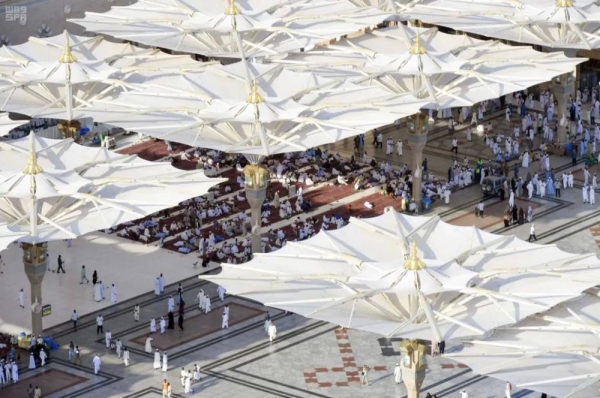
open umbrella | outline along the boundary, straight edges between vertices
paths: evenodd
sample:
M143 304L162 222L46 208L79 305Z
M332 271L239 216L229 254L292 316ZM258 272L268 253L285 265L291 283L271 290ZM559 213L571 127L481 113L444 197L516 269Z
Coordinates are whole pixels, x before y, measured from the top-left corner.
M444 356L467 365L476 373L507 381L518 387L543 392L551 396L562 398L592 398L600 395L600 362L598 358L600 347L599 337L600 327L600 302L598 289L591 289L580 297L561 303L551 310L530 316L516 325L495 330L491 335L483 339L465 341L462 350Z
M474 335L482 336L490 330L519 321L532 314L552 308L556 304L575 297L596 284L600 278L600 261L594 256L581 256L564 252L553 246L543 246L526 243L513 237L490 234L471 227L458 227L440 221L438 217L417 217L405 216L390 209L381 216L369 219L350 219L349 225L338 230L322 230L316 237L300 242L290 242L279 251L267 254L256 254L254 259L243 266L224 264L221 274L199 276L224 286L229 292L308 317L388 336L439 341Z
M589 49L600 48L600 7L592 0L536 0L516 1L494 0L490 1L476 0L426 0L419 3L405 13L403 17L420 19L428 23L450 27L454 29L494 38L558 48Z

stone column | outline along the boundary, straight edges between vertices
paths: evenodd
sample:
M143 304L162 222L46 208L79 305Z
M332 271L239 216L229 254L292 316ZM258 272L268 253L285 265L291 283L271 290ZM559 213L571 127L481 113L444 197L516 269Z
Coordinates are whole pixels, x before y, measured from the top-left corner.
M572 73L567 73L555 78L552 82L553 93L555 102L555 107L554 112L557 116L559 122L557 125L557 136L559 141L564 144L567 140L566 135L566 126L570 123L569 118L569 114L567 111L566 107L569 96L573 94L574 86ZM562 126L560 122L563 117L564 114L566 122Z
M23 262L26 274L30 282L30 294L32 306L31 308L32 314L32 332L34 336L42 335L43 330L42 319L42 305L43 301L42 294L42 283L47 267L47 243L36 244L22 243L23 253Z
M268 171L265 166L256 164L251 164L244 167L246 196L251 208L251 226L252 248L252 253L261 253L261 211L262 205L266 197L268 182Z
M426 114L420 112L410 118L412 119L409 123L409 130L408 143L410 147L412 156L411 163L411 169L413 170L412 193L412 197L419 207L421 206L422 192L422 178L423 171L421 166L423 161L423 150L427 141L428 126Z
M400 343L402 376L407 392L408 398L419 398L420 389L425 377L426 365L425 346L415 340L405 340Z

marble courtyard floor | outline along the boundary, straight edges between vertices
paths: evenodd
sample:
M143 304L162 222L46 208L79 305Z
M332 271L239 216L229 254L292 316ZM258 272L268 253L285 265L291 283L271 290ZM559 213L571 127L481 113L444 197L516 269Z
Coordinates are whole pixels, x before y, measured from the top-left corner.
M406 397L406 388L393 382L392 369L399 360L398 339L386 339L376 335L353 330L342 331L335 325L285 314L239 297L227 296L224 303L219 302L214 285L196 278L199 272L219 272L212 269L194 269L195 256L175 253L101 233L94 233L76 240L70 249L62 242L50 243L51 267L56 268L56 256L61 253L67 265L67 274L47 273L43 284L44 302L52 304L53 314L44 318L45 334L54 337L61 349L51 352L51 359L44 369L23 369L19 383L0 390L0 398L24 397L28 383L41 386L44 398L106 397L131 398L159 397L163 378L171 382L176 397L184 396L179 377L180 368L191 369L196 363L202 368L202 380L193 386L195 396L256 398L261 397ZM533 206L539 243L552 243L567 251L581 253L600 251L600 207L581 204L581 182L576 174L576 189L562 191L562 197L534 197L531 202L524 198L517 199L519 206ZM464 387L472 398L499 398L503 396L504 383L479 375L445 358L428 357L428 371L422 390L443 397L457 397ZM486 218L473 218L473 209L482 197L477 185L452 194L450 205L439 204L428 214L438 214L443 220L459 225L475 225L490 232L515 235L523 239L528 237L530 225L503 227L502 216L506 203L496 198L486 198ZM5 265L0 278L3 288L0 292L0 330L16 333L29 325L29 311L18 308L17 291L29 285L21 265L19 248L14 245L1 255ZM150 317L166 316L168 295L175 292L178 281L183 281L186 310L185 331L171 330L162 336L154 336L154 347L168 352L169 368L167 372L153 370L152 356L144 352L144 339L149 330ZM443 177L452 161L449 150L447 129L441 121L430 133L426 154L431 170ZM81 264L86 264L88 279L95 268L106 285L116 284L119 295L119 303L93 302L91 286L78 284ZM113 352L106 349L102 336L96 334L95 317L100 311L105 317L105 329L111 329L114 339L119 338L131 352L131 366L126 368ZM458 159L467 156L472 165L479 156L490 157L490 152L474 136L474 143L460 142ZM372 149L370 136L366 136L368 153L398 166L410 160L410 151L407 144L403 157L385 154L385 149ZM211 314L200 314L194 300L200 288L209 293L213 302ZM278 339L269 344L263 325L265 311L270 312L278 329ZM551 164L558 173L580 170L581 164L573 168L569 157L552 156ZM70 340L82 347L82 365L69 363L67 349ZM165 274L167 286L164 296L156 297L152 291L154 278L161 272ZM357 369L366 364L371 367L370 386L360 386ZM231 310L230 329L221 330L221 307L229 303ZM497 129L512 130L499 113L488 117ZM68 321L74 307L82 315L77 332ZM103 360L101 373L93 375L92 357L97 352ZM343 142L330 147L346 155L352 151L352 142ZM406 130L384 129L385 137L406 138ZM512 397L539 397L537 393L518 389ZM141 307L141 322L133 321L133 307L137 302ZM458 342L450 342L448 351L455 349ZM347 198L340 198L339 206L348 203ZM535 163L530 170L538 169Z

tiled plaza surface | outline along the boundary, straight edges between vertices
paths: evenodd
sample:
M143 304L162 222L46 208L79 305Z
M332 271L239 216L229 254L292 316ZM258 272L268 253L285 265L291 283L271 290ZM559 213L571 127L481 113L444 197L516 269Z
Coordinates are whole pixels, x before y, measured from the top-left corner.
M240 298L227 296L222 304L218 299L215 285L196 279L196 274L210 270L193 268L195 255L183 255L115 237L97 233L78 239L69 250L63 241L50 244L52 268L59 253L66 257L67 274L47 273L44 282L44 301L53 304L53 315L44 318L47 335L54 337L61 349L51 353L51 359L44 369L27 370L24 358L20 383L0 391L0 398L23 397L29 383L41 386L44 398L159 397L163 378L172 383L175 397L184 396L179 377L180 368L191 369L196 364L202 368L202 380L193 386L193 396L228 397L406 397L406 388L393 382L392 369L399 360L398 339L384 339L377 335L353 330L343 331L335 325L286 314ZM518 197L517 206L533 206L538 243L555 243L562 249L576 253L599 252L600 230L600 209L593 205L583 205L581 198L581 182L576 178L575 190L563 190L562 197ZM438 202L430 214L438 214L443 220L459 225L474 225L491 232L515 235L525 240L529 234L529 224L504 227L502 217L507 201L502 202L497 198L485 198L486 211L484 219L474 217L474 207L482 198L480 187L476 185L453 193L449 206ZM422 390L443 397L458 397L461 389L466 389L472 398L503 398L504 383L478 375L448 359L428 357L427 376ZM22 270L19 250L15 245L1 255L5 265L0 278L7 288L0 292L0 330L17 331L29 324L28 311L18 308L17 293L19 288L29 286ZM168 294L174 294L178 281L183 281L186 306L184 330L168 330L164 336L153 335L154 348L168 351L169 367L168 372L153 369L153 356L144 351L144 340L149 331L149 318L166 316ZM437 175L444 176L453 159L447 147L449 137L443 120L432 129L426 152L430 167ZM88 279L96 268L105 283L118 285L119 303L93 302L91 286L79 284L79 269L84 263L88 271ZM340 191L323 195L315 190L312 195L324 198L319 215L333 211L350 211L349 204L358 205L373 193L356 194ZM105 326L130 349L131 365L126 368L116 354L106 349L102 335L97 335L94 319L100 311L105 317ZM466 155L472 164L481 155L490 156L491 152L475 135L471 144L461 139L458 158L461 162ZM385 155L385 149L374 149L367 135L367 151L379 159L385 159L397 166L410 161L410 149L405 145L404 156ZM581 163L573 168L569 157L552 156L551 163L558 173L581 170ZM201 288L212 297L212 313L202 315L194 301ZM278 329L278 336L274 343L268 343L263 321L266 310L270 312ZM71 340L82 348L82 365L70 364L66 347ZM168 284L165 294L158 297L153 294L153 279L163 272ZM505 123L501 113L486 116L494 125L494 129L510 131L513 125ZM357 378L359 368L365 364L372 368L369 377L371 385L363 387ZM230 329L220 330L223 304L229 304L231 310ZM352 152L352 142L348 141L331 146L332 151L348 154ZM67 322L74 306L82 317L77 331ZM385 137L406 139L406 129L384 129ZM92 359L95 352L102 357L101 373L93 375ZM141 320L137 324L133 318L133 305L141 305ZM516 390L514 398L540 396L531 392ZM459 342L450 342L447 351L452 351ZM277 221L277 227L285 227L286 221ZM148 151L157 145L144 144ZM528 171L538 170L535 162ZM395 203L382 202L380 208Z

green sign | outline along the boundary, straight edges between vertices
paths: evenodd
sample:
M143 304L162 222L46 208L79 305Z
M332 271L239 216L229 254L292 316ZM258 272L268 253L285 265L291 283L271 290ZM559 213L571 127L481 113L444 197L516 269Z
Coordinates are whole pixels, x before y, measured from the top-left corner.
M52 308L50 304L47 304L42 306L42 317L47 316L52 314Z

